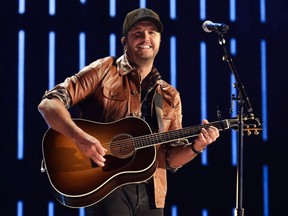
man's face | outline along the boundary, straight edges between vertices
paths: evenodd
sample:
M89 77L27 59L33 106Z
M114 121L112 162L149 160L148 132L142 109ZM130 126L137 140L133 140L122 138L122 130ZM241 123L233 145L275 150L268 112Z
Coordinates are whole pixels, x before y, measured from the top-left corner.
M144 61L153 61L159 50L161 38L161 34L159 33L157 28L153 22L147 21L141 21L137 23L128 31L128 32L126 36L127 55L134 63L138 64Z

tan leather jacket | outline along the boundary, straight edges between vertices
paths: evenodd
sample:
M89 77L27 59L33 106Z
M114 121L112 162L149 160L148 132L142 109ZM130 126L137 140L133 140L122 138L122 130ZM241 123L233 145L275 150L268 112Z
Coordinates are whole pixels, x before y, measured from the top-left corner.
M77 104L79 105L78 110L81 117L95 121L108 122L114 121L131 115L141 117L141 86L139 74L128 62L125 54L116 60L110 56L96 61L86 67L74 76L68 78L62 83L58 85L53 89L45 94L46 97L56 97L62 101L67 108L71 107ZM162 112L163 114L158 123L161 131L167 131L181 128L182 124L181 103L178 91L173 87L161 79L157 81L156 92L162 96ZM166 169L167 167L167 147L161 146L157 148L157 160L158 166L153 176L154 180L155 196L156 207L160 208L164 208L167 189ZM151 110L155 107L153 104ZM154 68L152 69L158 71Z

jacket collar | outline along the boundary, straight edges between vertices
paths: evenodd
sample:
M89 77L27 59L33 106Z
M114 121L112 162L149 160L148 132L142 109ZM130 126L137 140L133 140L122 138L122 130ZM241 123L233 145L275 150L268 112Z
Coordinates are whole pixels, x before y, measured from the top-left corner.
M127 58L127 56L125 52L123 55L116 60L117 68L117 72L121 75L123 76L128 74L132 71L135 70L135 67L131 66Z
M130 73L131 71L136 70L136 68L130 65L130 64L127 58L126 52L116 60L117 68L117 72L122 76L124 76ZM161 84L162 86L161 76L156 68L153 65L152 69L152 73L153 77L152 79L154 79L153 83Z

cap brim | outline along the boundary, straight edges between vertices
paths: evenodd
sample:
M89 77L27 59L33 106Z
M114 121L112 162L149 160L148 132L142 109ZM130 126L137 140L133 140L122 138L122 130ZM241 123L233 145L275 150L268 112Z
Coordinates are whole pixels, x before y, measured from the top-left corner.
M162 22L153 17L145 17L141 18L137 20L133 23L131 23L130 27L126 30L127 31L122 34L126 35L131 28L137 23L144 20L150 21L154 23L157 28L159 32L163 32L163 24L161 23Z

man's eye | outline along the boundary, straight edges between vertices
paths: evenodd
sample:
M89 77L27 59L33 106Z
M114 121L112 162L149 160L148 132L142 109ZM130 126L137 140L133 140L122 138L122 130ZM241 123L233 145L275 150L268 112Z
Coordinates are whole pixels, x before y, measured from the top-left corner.
M141 37L142 34L139 32L137 32L133 35L136 37Z

